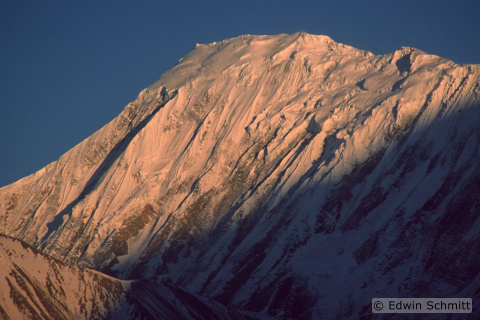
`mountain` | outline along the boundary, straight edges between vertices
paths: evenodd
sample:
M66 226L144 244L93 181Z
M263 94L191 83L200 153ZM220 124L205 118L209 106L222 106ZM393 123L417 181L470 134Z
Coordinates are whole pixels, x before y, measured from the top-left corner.
M0 271L0 319L144 319L160 318L165 319L258 319L229 310L217 302L188 292L172 284L149 280L129 281L115 279L98 272L66 264L49 256L21 241L0 234L0 260L2 267Z
M407 46L382 57L338 43L328 37L299 33L292 35L262 36L247 35L197 47L124 109L119 116L51 164L32 175L0 189L0 232L21 240L64 263L95 270L123 280L154 279L206 299L213 299L230 308L285 319L328 319L371 318L371 299L375 297L465 297L480 298L480 203L477 199L480 192L480 127L480 65L460 65Z
M0 260L1 264L0 275L0 314L2 319L57 319L94 318L104 318L110 311L115 309L124 296L127 282L116 280L97 272L67 265L57 260L44 255L38 250L18 240L0 235Z

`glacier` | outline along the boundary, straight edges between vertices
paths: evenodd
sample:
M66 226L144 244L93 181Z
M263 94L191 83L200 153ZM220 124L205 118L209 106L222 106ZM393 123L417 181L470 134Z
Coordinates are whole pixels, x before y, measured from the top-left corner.
M261 36L246 35L209 44L200 44L130 103L115 119L40 171L0 189L0 233L19 239L67 265L92 269L123 281L168 283L187 292L217 301L232 310L283 319L329 319L372 318L371 299L375 297L460 297L479 298L480 244L479 232L480 156L480 65L463 65L405 46L390 54L380 56L336 42L329 37L304 33Z

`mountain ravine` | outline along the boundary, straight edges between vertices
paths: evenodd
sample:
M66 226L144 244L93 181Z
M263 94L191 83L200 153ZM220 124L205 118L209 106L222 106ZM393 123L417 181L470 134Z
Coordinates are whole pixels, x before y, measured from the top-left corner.
M463 65L404 46L390 54L380 56L337 43L328 37L299 33L292 35L260 36L248 35L198 46L144 91L112 121L42 170L0 189L0 233L19 239L65 264L96 270L115 280L167 285L225 309L225 320L240 314L278 319L374 319L370 300L375 297L469 297L475 303L480 297L480 65ZM469 315L432 315L437 319L478 318L476 311ZM150 297L162 289L138 287L137 295ZM403 314L389 314L384 319L405 319Z

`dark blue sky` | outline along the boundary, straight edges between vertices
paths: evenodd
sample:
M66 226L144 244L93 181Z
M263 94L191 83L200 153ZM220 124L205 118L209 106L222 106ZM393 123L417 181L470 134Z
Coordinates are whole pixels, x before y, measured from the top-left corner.
M330 36L333 40L378 54L388 53L402 46L409 46L450 59L458 63L480 63L480 0L446 1L442 0L368 1L339 0L327 1L266 1L262 0L222 1L154 1L150 0L122 1L92 1L88 0L48 1L2 0L0 7L0 188L40 169L92 134L113 118L146 87L152 83L199 43L207 43L246 34L275 34L302 31Z

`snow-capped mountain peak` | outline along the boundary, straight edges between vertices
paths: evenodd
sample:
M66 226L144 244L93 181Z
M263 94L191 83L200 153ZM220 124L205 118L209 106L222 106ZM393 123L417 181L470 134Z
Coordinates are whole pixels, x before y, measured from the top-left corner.
M141 279L157 277L216 300L232 308L283 317L317 318L326 314L348 317L369 310L371 299L376 296L425 296L473 294L478 286L478 260L466 257L466 252L478 252L476 197L480 168L475 160L479 152L480 65L460 65L406 46L382 57L341 44L325 36L298 33L293 35L259 36L247 35L214 43L199 45L143 92L111 122L41 171L0 190L1 232L23 240L66 263L92 268L123 279ZM435 279L435 285L421 285Z

